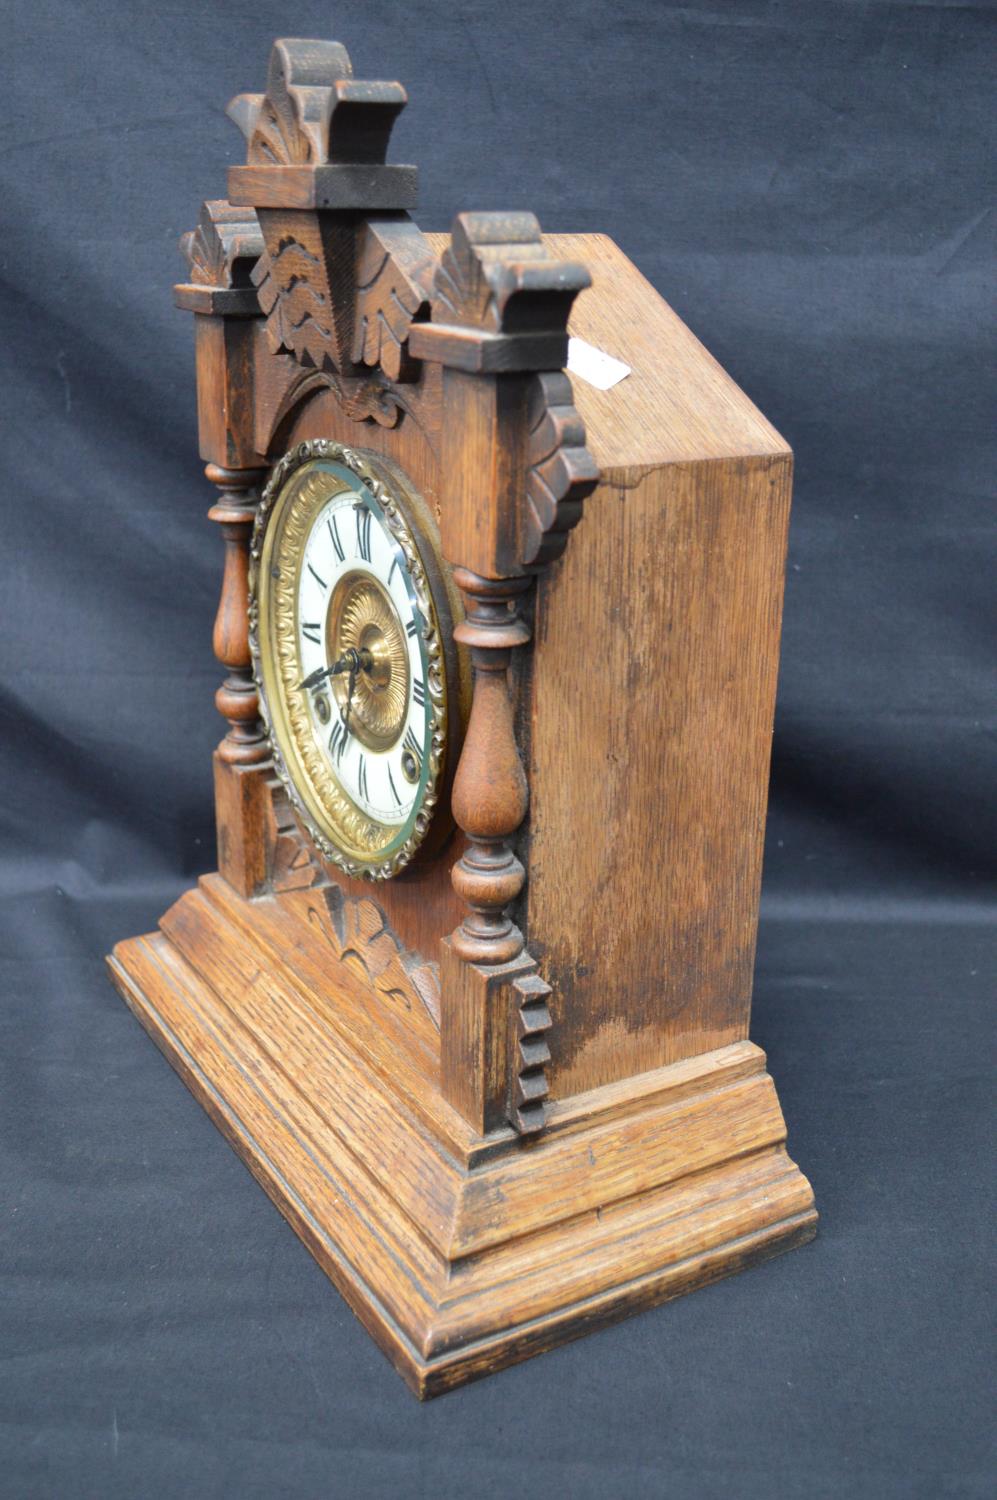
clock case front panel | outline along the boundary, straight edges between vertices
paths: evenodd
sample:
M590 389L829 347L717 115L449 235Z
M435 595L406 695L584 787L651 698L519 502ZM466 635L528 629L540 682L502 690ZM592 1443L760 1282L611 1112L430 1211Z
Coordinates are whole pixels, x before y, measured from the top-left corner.
M214 757L220 868L164 916L159 933L120 944L109 962L119 990L419 1395L431 1394L811 1238L816 1218L809 1184L785 1153L785 1127L763 1054L747 1040L791 479L788 447L615 246L602 235L546 236L534 256L588 266L593 285L573 303L570 331L627 363L633 372L608 392L573 381L574 407L542 429L581 436L599 465L599 483L577 484L585 515L547 565L518 566L487 483L518 497L528 471L558 474L558 450L536 459L512 372L489 382L446 362L464 359L465 329L412 329L407 349L386 338L371 381L342 377L275 343L260 250L268 212L207 203L199 253L208 271L178 290L178 301L195 313L201 453L222 497L212 512L226 539L226 568L214 646L230 674L217 699L232 728ZM317 437L383 455L401 470L434 515L449 562L513 573L527 645L510 652L511 725L528 780L529 810L508 835L526 875L512 906L526 949L509 963L462 958L456 941L468 911L454 868L475 844L460 829L390 882L354 881L320 857L298 826L254 725L245 631L247 553L258 486L286 451ZM447 781L452 780L479 681L462 646L462 686ZM269 168L233 170L230 185L266 204ZM415 258L431 252L437 289L449 236L413 240ZM479 746L470 735L463 755L502 754L502 724ZM321 166L279 190L316 194ZM318 214L302 207L290 215L302 235Z

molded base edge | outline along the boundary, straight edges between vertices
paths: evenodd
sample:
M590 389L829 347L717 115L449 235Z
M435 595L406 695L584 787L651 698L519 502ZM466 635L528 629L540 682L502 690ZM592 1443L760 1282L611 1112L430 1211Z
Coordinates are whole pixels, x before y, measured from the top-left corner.
M430 1397L812 1239L817 1217L809 1184L785 1152L783 1119L760 1050L746 1042L616 1085L577 1097L556 1108L549 1133L536 1142L506 1141L469 1167L462 1165L324 1019L335 999L332 975L321 997L309 992L290 965L279 975L261 953L250 1006L244 977L214 968L211 982L198 970L196 950L183 951L164 932L120 943L107 963L123 998L417 1395ZM357 1109L346 1113L295 1059L288 1041L306 1033L315 1063L353 1080ZM183 932L175 913L196 910L223 946L236 936L203 892L189 892L164 920L164 927Z

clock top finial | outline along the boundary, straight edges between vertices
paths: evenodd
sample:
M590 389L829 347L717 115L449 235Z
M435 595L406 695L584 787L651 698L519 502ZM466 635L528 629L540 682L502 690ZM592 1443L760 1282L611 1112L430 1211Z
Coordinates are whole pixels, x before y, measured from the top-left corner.
M227 112L247 138L247 165L229 169L229 201L234 204L259 207L401 210L415 206L417 168L385 164L393 123L407 102L407 94L399 82L356 80L347 50L340 43L300 39L278 39L272 46L265 94L239 94L230 102Z

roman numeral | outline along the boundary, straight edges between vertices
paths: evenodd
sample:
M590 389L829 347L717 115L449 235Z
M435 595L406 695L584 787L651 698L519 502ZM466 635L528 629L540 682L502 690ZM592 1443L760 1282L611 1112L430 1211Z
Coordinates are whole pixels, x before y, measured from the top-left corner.
M413 618L406 621L406 632L409 637L413 637L416 635L418 628L418 621Z
M302 623L301 629L305 638L314 644L321 645L321 623Z
M358 788L361 798L365 800L369 800L366 769L366 762L365 757L361 754L359 762L358 781Z
M355 508L357 535L357 549L361 558L369 564L371 560L371 513L364 504L358 504Z
M417 678L413 680L412 690L415 703L420 706L424 706L425 702L425 685L421 679Z
M337 720L330 733L329 740L329 750L335 756L337 763L341 762L342 758L349 736L344 724L341 720Z
M391 567L389 571L388 580L389 586L395 570L398 566L398 560L396 555L392 561Z
M327 583L320 576L310 562L307 565L308 569L324 591L328 587Z
M334 515L326 521L333 545L339 561L343 562L345 558L345 553L340 539L336 522L336 518Z
M421 753L421 746L410 725L406 731L404 742L404 746L412 755L418 759Z
M391 791L394 801L397 806L401 806L401 799L400 799L392 777L390 763L387 767L388 778Z

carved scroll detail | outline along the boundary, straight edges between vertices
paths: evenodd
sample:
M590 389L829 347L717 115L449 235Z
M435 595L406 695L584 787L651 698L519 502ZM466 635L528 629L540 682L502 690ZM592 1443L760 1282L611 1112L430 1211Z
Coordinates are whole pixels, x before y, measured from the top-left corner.
M408 99L400 83L355 81L349 53L340 43L297 39L283 39L275 41L270 55L266 95L241 94L232 101L227 111L247 137L247 164L262 166L294 166L346 162L384 163L393 122Z
M544 566L563 553L569 531L581 520L582 503L598 482L599 470L586 445L585 427L574 406L571 382L564 373L543 373L532 379L527 395L528 467L526 478L526 500L521 537L521 560L524 566Z
M350 898L337 885L331 884L322 893L332 925L322 922L322 930L339 959L373 987L380 996L395 1006L400 1005L407 1009L414 1003L424 1006L436 1027L440 1026L440 993L437 969L405 948L389 926L383 910L374 900Z
M401 401L390 384L376 371L366 372L357 379L341 378L330 372L300 369L287 386L275 414L269 422L265 444L266 452L278 445L277 436L283 425L291 420L304 402L321 390L331 390L349 417L356 422L371 420L386 428L397 426L403 407Z
M226 200L207 200L202 205L197 228L181 236L180 246L190 268L191 284L222 288L249 287L252 269L264 250L263 238L253 209L232 207Z

